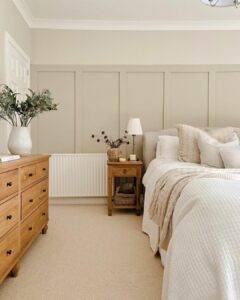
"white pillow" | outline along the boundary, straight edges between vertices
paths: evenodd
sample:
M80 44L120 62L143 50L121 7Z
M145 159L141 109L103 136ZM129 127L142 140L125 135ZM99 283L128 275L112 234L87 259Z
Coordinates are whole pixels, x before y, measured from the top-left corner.
M236 133L233 133L232 137L230 141L226 143L222 143L218 141L212 137L207 134L208 133L199 132L198 135L198 144L200 151L201 164L206 165L213 167L220 168L224 168L223 160L222 159L220 154L220 150L229 148L239 146L239 141L238 137Z
M229 148L221 148L220 150L220 154L224 163L225 168L235 168L240 169L240 147L238 146L239 147Z
M159 136L157 144L156 157L161 157L159 158L174 160L174 161L178 160L178 154L179 142L179 138L176 136Z

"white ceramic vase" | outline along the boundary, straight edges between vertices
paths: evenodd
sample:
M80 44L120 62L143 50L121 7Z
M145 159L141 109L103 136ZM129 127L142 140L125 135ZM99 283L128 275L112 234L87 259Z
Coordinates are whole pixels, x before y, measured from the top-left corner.
M28 127L12 127L8 142L8 148L11 154L17 154L23 156L25 156L31 154L32 144L31 136L30 135L30 131Z

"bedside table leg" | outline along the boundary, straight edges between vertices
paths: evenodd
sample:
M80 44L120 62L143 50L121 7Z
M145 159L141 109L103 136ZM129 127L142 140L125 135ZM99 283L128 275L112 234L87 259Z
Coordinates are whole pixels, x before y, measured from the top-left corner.
M110 176L108 179L108 216L112 216L112 179Z
M140 216L141 214L140 198L140 193L141 181L141 177L138 176L136 182L137 180L136 185L136 195L137 197L136 201L137 199L136 212L137 216Z

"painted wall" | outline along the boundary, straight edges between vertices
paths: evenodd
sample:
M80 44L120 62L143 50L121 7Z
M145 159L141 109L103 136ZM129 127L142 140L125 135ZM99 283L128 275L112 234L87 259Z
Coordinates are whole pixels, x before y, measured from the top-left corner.
M30 51L31 45L30 40L31 36L29 27L28 26L16 8L12 1L8 0L1 0L0 3L0 84L5 83L5 77L4 54L4 49L5 31L7 31L14 39L24 51L28 55L30 56ZM0 152L6 152L7 136L7 131L5 122L0 121Z
M121 31L88 31L66 30L46 30L37 29L32 31L32 60L33 64L110 64L134 64L139 65L174 64L240 64L240 31L185 31L137 32Z

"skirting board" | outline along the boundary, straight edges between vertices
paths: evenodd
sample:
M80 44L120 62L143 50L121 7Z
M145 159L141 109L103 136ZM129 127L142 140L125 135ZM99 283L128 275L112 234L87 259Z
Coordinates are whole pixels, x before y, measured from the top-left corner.
M60 198L50 198L49 200L49 204L52 205L106 205L107 203L107 198L105 197L67 197L64 197Z

